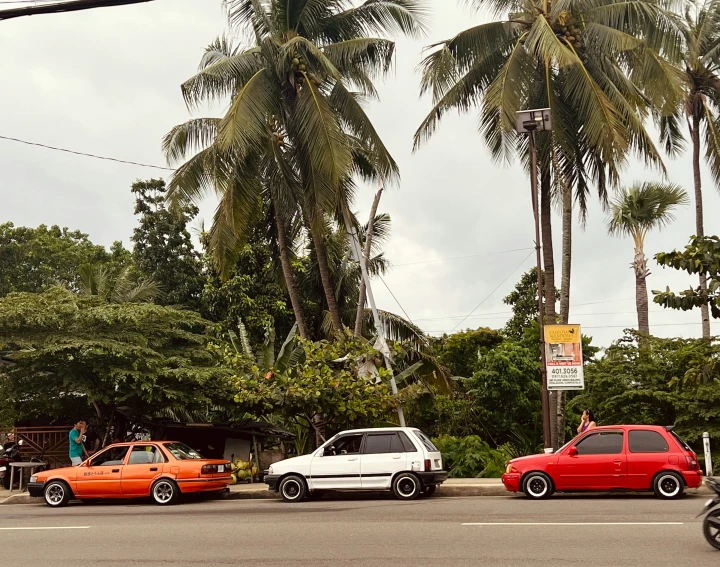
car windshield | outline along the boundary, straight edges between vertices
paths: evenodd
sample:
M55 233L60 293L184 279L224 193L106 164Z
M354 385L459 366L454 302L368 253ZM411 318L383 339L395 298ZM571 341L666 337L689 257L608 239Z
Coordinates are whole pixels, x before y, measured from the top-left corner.
M167 450L178 460L183 460L204 459L197 451L182 443L169 443L164 445Z

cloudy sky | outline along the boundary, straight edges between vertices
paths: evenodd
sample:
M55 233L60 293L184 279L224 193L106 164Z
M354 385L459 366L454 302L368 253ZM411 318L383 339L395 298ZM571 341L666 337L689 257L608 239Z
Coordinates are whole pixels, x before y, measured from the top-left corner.
M402 184L385 192L380 208L393 217L393 235L386 251L394 266L385 281L412 320L433 334L480 326L501 327L509 314L501 300L534 262L532 220L527 179L520 168L494 165L476 132L477 115L449 116L431 142L414 155L411 151L413 134L431 104L419 99L417 66L424 46L448 37L480 20L453 0L437 0L430 36L420 41L399 40L396 71L380 88L381 100L368 110L401 168ZM172 126L189 118L178 86L195 71L204 46L225 28L220 0L156 0L148 4L0 21L0 135L144 163L164 165L159 141ZM129 186L136 179L164 175L168 172L69 155L0 139L0 222L10 221L18 225L58 224L86 232L94 242L109 245L115 240L128 241L135 223ZM571 322L580 323L597 344L607 345L621 335L623 328L636 326L631 240L607 237L603 212L593 203L586 228L575 227ZM652 305L651 330L659 336L700 336L699 312L684 313L665 310ZM684 246L694 230L693 207L685 208L671 227L647 238L647 255ZM661 269L652 262L648 288L686 288L696 280L680 273ZM718 194L705 171L706 232L717 233ZM671 180L691 189L692 174L689 156L667 163ZM397 312L401 310L382 281L374 284L379 307ZM636 163L627 169L626 183L657 179L657 174ZM366 186L358 195L357 209L364 220L376 188ZM210 220L212 203L205 204L202 215ZM559 217L555 237L559 265Z

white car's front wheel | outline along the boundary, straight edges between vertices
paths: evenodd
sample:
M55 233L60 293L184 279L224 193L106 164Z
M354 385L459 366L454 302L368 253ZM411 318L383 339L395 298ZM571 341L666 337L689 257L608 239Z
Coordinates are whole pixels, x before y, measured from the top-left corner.
M282 498L287 502L293 503L298 502L304 499L307 493L307 488L304 479L297 475L289 475L282 480L279 486L279 491Z

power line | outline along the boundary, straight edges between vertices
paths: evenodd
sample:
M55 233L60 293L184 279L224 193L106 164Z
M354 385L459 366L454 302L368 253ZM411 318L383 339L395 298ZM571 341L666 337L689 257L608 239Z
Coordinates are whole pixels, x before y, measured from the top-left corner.
M176 171L172 168L142 163L105 156L100 156L88 153L76 151L68 149L51 146L42 143L32 142L16 138L0 135L0 139L48 149L96 159L111 161L119 163L127 164L169 171Z
M453 331L459 326L479 308L488 299L518 270L533 253L534 249L533 249L498 285L464 318L452 329Z
M417 265L433 263L438 263L446 261L464 259L488 256L521 251L534 250L534 248L526 247L525 248L521 248L498 251L464 256L452 257L424 261L396 264L392 264L393 268L397 267Z
M610 325L590 326L586 326L582 325L580 329L599 329L616 328L631 329L636 327L636 322L631 324L623 325ZM701 323L662 323L658 324L657 323L650 325L653 327L681 326L687 326L698 325ZM452 329L450 330L436 330L426 331L426 333L445 333L452 332L456 329Z
M481 314L473 315L467 318L478 319L476 318L487 319L500 319L512 315L513 311L504 311L506 312L501 312ZM586 313L573 313L572 317L598 316L603 315L633 314L637 311L620 311L622 312ZM435 318L419 318L415 321L433 321L442 320L457 319L461 317L437 317Z
M406 317L408 321L413 322L412 320L395 295L387 284L382 277L378 273L378 276L381 281L385 286L395 301L402 311Z

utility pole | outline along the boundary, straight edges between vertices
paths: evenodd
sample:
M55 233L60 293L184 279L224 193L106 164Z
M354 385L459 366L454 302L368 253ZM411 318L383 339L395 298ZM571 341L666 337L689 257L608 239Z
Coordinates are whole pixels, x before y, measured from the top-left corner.
M127 5L148 2L153 0L69 0L71 1L40 4L35 4L23 7L0 10L0 20L5 20L24 16L28 16L44 14L51 14L107 7Z
M398 391L392 368L392 364L389 356L389 352L385 338L383 329L376 306L371 286L367 269L366 259L359 241L357 230L350 221L348 212L344 211L344 219L347 231L350 239L350 245L353 256L360 266L363 280L365 282L367 298L370 305L377 335L379 340L386 367L391 372L390 384L393 395L397 396ZM397 412L400 426L405 428L405 421L403 409L398 400Z
M531 170L530 174L535 235L538 305L539 341L541 356L541 400L543 427L543 433L545 452L552 452L552 445L550 424L549 397L547 386L547 376L544 331L543 286L540 229L539 202L537 183L537 154L536 131L551 131L550 109L538 109L516 112L516 131L529 134L531 161Z

